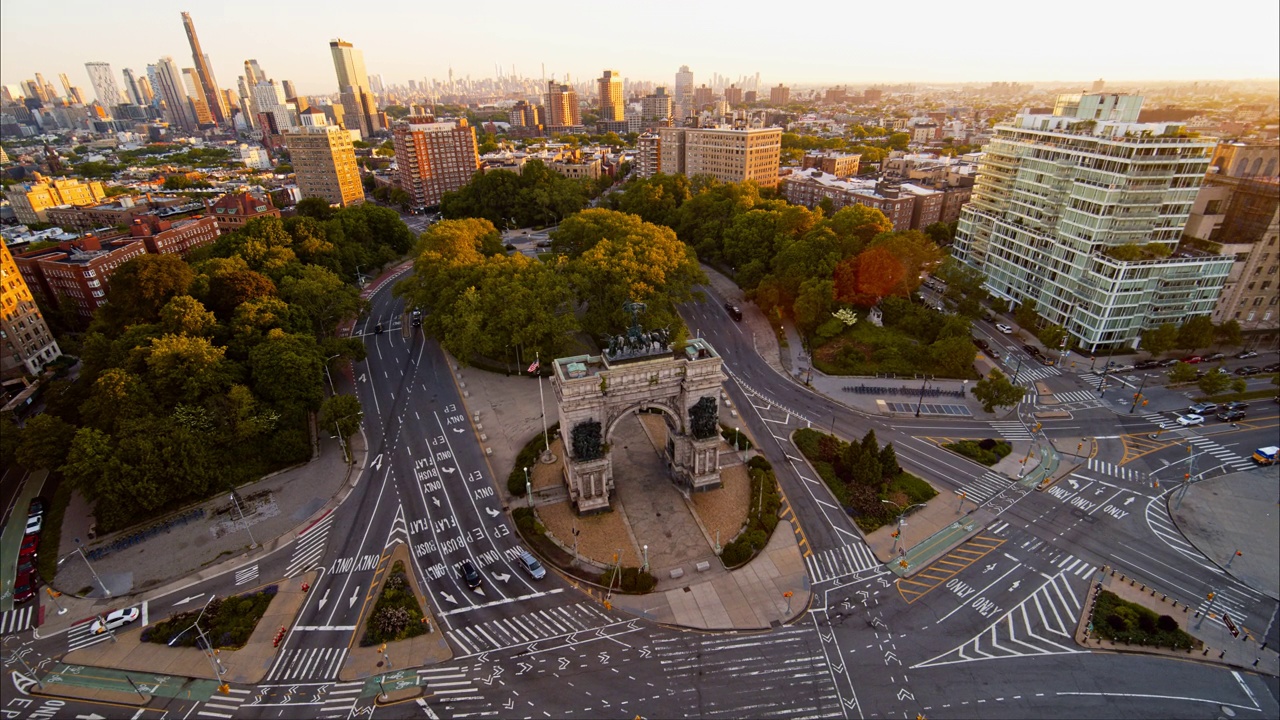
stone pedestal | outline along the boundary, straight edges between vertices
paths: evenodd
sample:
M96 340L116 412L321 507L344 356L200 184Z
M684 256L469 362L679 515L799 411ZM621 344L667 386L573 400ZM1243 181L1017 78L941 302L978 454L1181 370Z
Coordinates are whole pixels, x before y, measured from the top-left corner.
M567 457L564 465L566 480L570 496L580 516L609 509L614 486L611 463L608 457L587 461L578 461Z

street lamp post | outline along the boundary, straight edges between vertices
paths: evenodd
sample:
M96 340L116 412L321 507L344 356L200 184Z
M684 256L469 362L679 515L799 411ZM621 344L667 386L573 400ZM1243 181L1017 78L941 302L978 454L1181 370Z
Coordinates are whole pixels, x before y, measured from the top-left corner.
M529 472L529 468L525 465L524 470L526 481L526 495L528 502L528 507L532 509L532 501L531 484Z
M642 545L644 558L643 567L643 571L647 573L649 571L648 548L648 544Z
M172 647L177 640L194 628L203 644L204 655L209 662L221 689L226 693L224 677L226 671L217 657L216 653L203 629L199 626L199 622L207 608L215 596L211 596L202 608L192 625L177 635L169 641L168 645Z
M108 588L98 575L89 561L83 550L81 542L79 538L75 536L74 540L76 544L76 552L78 552L86 564L92 576L102 589L105 597L110 598L111 594ZM58 560L58 565L60 565L71 555L69 554Z
M241 521L245 523L245 528L251 541L250 549L254 549L258 546L253 536L251 529L242 508L239 504L235 491L233 490L230 494L233 504L240 516Z
M1142 391L1145 386L1145 383L1150 376L1149 374L1143 374L1141 383L1137 391L1134 395L1133 402L1130 409L1129 414L1134 414L1138 402L1142 397Z
M927 386L928 380L926 379L922 385L920 396L917 408L915 413L915 417L919 418L921 414L922 406Z
M902 554L906 553L906 544L902 537L902 529L905 523L905 515L911 510L917 507L924 507L925 503L919 503L910 505L905 508L890 500L881 500L882 503L889 504L899 509L899 513L897 517L897 529L894 538L894 543L890 553L897 551L898 547L898 542L902 540Z

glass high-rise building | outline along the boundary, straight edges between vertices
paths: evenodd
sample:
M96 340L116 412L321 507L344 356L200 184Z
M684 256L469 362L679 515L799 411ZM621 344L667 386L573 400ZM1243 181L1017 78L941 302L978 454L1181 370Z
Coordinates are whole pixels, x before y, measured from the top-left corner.
M1232 258L1179 248L1179 242L1217 140L1193 136L1177 123L1137 123L1142 97L1116 94L1060 95L1052 114L1019 114L1012 122L999 125L982 158L971 202L963 207L952 252L957 259L984 273L988 290L1016 307L1029 302L1046 322L1062 326L1080 347L1091 352L1104 347L1136 347L1142 330L1211 313L1232 265Z

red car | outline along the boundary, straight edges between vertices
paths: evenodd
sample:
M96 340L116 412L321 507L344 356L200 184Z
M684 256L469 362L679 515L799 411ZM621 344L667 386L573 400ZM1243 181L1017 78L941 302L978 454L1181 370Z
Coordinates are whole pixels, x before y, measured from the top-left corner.
M22 572L17 574L14 589L13 600L15 604L23 603L34 597L36 584L35 575L33 572Z
M1182 358L1182 362L1190 364L1197 364L1203 361L1203 356L1194 355Z
M28 557L34 558L37 554L39 543L39 536L35 535L26 535L23 539L19 554L20 559L24 559Z

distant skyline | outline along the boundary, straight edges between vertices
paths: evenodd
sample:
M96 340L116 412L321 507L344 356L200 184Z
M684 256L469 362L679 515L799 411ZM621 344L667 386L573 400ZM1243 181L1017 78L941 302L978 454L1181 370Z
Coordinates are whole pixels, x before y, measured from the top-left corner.
M41 72L47 80L65 71L74 84L90 92L85 62L104 61L118 75L126 66L141 74L162 55L172 55L180 67L193 67L180 13L190 11L221 87L234 90L245 60L254 57L273 80L292 80L303 95L334 94L338 89L327 42L340 37L363 51L368 72L393 85L426 78L479 78L495 76L495 67L527 77L570 78L576 82L598 77L603 68L617 69L625 79L671 85L679 65L689 65L699 86L715 72L732 79L760 72L762 87L783 84L1018 82L1086 82L1099 77L1114 82L1280 78L1280 2L1223 0L1208 12L1143 1L1093 5L1032 4L1022 0L996 0L978 5L935 2L870 6L842 2L829 5L723 4L659 0L639 6L566 1L533 9L526 3L497 0L483 4L447 3L364 8L326 0L297 5L241 1L180 5L68 0L53 10L35 3L0 3L0 83L15 85Z

